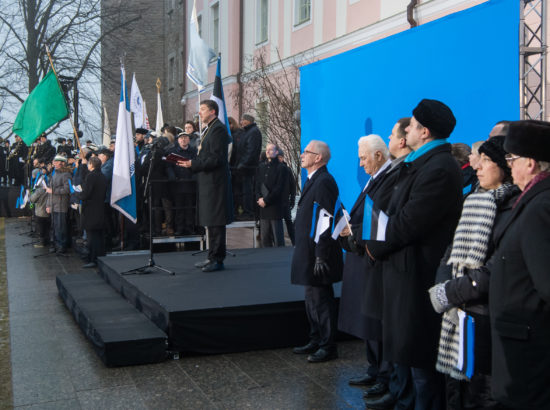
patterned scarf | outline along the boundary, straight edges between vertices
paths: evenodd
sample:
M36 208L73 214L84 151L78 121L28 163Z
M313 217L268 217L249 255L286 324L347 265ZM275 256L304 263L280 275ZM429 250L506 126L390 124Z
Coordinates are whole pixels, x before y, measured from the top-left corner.
M452 265L452 275L454 279L464 276L464 268L473 269L481 267L485 262L498 205L504 202L515 190L515 185L506 183L494 190L473 193L466 198L461 216L457 226L452 244L451 255L446 264ZM436 368L439 372L445 373L458 380L467 380L466 375L456 368L459 355L459 334L457 314L457 308L455 307L444 313L442 319L442 324Z

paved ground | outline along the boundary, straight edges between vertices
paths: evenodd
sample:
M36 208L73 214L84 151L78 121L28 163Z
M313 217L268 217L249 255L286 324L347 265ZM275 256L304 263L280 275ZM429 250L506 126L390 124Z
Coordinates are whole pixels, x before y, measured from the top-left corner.
M117 368L106 368L98 358L58 296L55 281L56 275L78 273L82 264L78 257L59 258L54 256L32 257L48 251L23 245L31 240L25 233L30 229L26 219L0 219L0 408L35 409L285 409L330 409L363 408L362 390L348 386L347 379L362 372L365 364L363 343L356 341L339 344L340 359L328 363L308 364L303 357L292 354L291 349L268 350L234 354L207 356L191 356L152 365ZM229 248L250 247L252 236L251 230L235 229L228 232Z

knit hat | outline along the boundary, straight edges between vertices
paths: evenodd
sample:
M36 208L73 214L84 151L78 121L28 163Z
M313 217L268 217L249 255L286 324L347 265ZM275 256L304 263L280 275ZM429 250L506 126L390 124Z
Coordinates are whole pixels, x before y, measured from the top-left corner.
M504 147L510 153L534 159L533 160L550 162L550 123L545 121L527 120L510 122L508 132L505 138Z
M58 161L67 162L67 158L63 155L58 154L54 157L53 161Z
M135 131L136 134L140 134L145 135L148 133L148 130L143 128L137 128Z
M443 103L437 100L423 99L413 111L413 115L419 123L430 130L435 137L443 139L444 138L448 138L456 124L456 120L450 108Z
M479 147L478 152L486 155L502 169L507 176L511 176L511 171L506 161L505 156L507 153L503 146L505 138L504 136L499 135L491 138L486 141Z
M242 119L249 121L252 123L254 123L255 119L252 115L248 114L244 114L242 117Z

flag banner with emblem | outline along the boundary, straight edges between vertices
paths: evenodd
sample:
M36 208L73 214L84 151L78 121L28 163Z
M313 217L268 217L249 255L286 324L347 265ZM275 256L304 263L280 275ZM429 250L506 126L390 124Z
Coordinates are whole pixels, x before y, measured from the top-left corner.
M333 214L334 215L333 219L332 230L332 239L336 240L345 227L349 226L349 222L351 218L349 214L345 208L339 196L338 196Z
M135 128L145 128L145 117L146 117L144 101L143 101L141 93L137 83L136 77L134 72L133 76L131 89L130 96L130 109L133 114L134 118L134 124Z
M386 232L388 221L388 216L382 211L375 207L371 198L367 195L365 198L363 220L362 239L367 240L386 241Z
M131 116L127 92L124 67L121 67L121 89L117 123L115 150L113 164L113 171L111 195L111 206L119 211L134 223L137 223L137 211L135 181L135 154L131 123Z
M14 122L12 129L14 133L22 138L26 145L30 146L42 133L55 124L68 117L69 113L65 97L54 72L51 69L40 82L32 91L21 107Z

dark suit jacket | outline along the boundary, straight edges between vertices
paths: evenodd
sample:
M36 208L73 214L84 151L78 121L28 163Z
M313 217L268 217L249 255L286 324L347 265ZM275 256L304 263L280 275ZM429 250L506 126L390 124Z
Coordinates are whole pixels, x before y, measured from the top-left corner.
M435 365L440 332L441 319L431 306L428 290L434 283L436 271L440 260L451 241L462 208L462 176L459 166L452 156L450 143L434 148L411 163L401 163L394 172L398 172L387 211L389 218L386 234L386 241L368 241L367 246L375 259L383 259L383 322L384 358L389 361L413 367L433 369Z
M197 174L198 196L198 221L201 226L222 226L233 222L232 195L229 182L228 150L229 138L226 126L216 118L208 126L201 139L200 149L196 158L192 160L191 170Z
M520 409L542 409L550 406L550 391L548 384L550 374L550 275L548 253L550 246L550 177L533 186L522 198L513 210L508 220L500 230L495 229L497 251L492 259L489 295L489 304L491 324L493 356L492 365L492 384L494 397L507 407Z
M338 195L338 188L334 179L329 173L325 165L317 170L309 181L305 185L298 206L295 223L295 244L291 267L291 283L301 285L320 286L340 281L342 277L343 262L342 257L342 251L337 241L333 240L329 229L321 236L318 245L310 236L314 203L315 202L332 214ZM326 260L331 268L328 277L318 278L313 275L313 268L316 256Z
M107 179L103 174L99 168L89 173L88 173L82 187L82 192L79 194L82 201L82 225L83 229L96 230L104 229L104 205L107 187Z

